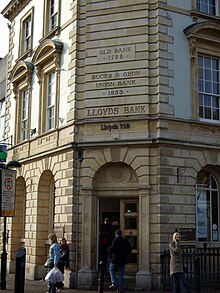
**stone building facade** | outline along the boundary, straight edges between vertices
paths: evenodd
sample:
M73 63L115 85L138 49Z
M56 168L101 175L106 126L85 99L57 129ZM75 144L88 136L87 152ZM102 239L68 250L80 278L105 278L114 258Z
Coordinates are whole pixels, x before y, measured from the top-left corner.
M65 276L69 286L81 288L92 287L96 284L99 258L99 227L106 216L118 221L123 232L133 246L132 261L126 266L126 275L136 289L156 289L160 283L160 254L167 246L175 229L186 229L194 237L182 239L188 244L200 246L204 242L213 247L219 247L219 136L219 36L220 30L218 5L191 0L180 1L170 0L107 0L43 1L12 0L2 12L11 22L8 62L9 82L7 86L5 140L12 134L14 141L8 152L10 159L21 161L22 167L17 173L15 217L8 220L10 234L8 247L9 255L9 268L13 272L15 251L22 243L27 249L26 278L40 278L44 273L43 264L48 252L47 234L54 230L60 237L65 236L70 246L70 271L66 271Z

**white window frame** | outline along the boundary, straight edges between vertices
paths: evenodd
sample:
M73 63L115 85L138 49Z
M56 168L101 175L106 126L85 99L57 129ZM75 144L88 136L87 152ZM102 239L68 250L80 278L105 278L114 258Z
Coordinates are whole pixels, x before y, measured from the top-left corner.
M50 0L49 7L49 31L53 30L58 24L58 17L59 9L58 0Z
M21 19L20 30L20 38L19 55L22 57L27 55L25 54L31 55L33 47L33 22L34 12L34 8L32 8L29 12L25 14L25 16Z
M196 10L202 13L203 13L215 16L219 16L219 0L202 0L196 0ZM215 3L213 4L212 5L212 1ZM214 8L214 12L213 10Z
M199 116L200 120L205 121L209 121L216 122L220 121L220 60L211 56L207 56L199 53L198 60L198 83L199 105Z
M5 98L1 100L0 103L0 142L3 138L4 140L5 128L5 117L6 103Z
M219 188L216 180L212 174L206 172L206 179L204 175L204 184L201 184L201 180L198 184L198 179L196 186L196 238L198 242L206 242L219 243L219 222L220 224L219 217ZM213 211L214 207L217 208L217 223L214 222L213 217ZM215 188L212 187L212 179L217 187ZM214 197L216 197L217 203L215 207Z
M32 28L31 30L31 25L32 19L31 21L31 16L30 16L24 21L23 32L23 41L24 51L29 51L27 50L31 49L31 34Z
M20 119L20 123L21 135L20 140L23 141L27 139L28 137L28 132L29 134L28 127L28 110L29 94L28 89L23 89L21 93L21 97L20 101L21 105L20 104L21 111L20 115L21 115Z
M53 71L48 74L47 75L46 80L47 84L46 95L46 130L48 131L55 128L55 114L56 96L56 75L55 71Z

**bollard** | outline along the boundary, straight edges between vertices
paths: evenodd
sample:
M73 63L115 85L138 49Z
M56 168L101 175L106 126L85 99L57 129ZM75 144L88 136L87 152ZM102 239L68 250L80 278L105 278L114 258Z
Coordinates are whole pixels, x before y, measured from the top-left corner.
M25 274L25 269L26 253L26 249L23 247L21 247L16 253L16 259L15 276L15 280L14 293L24 293Z
M103 293L104 287L104 276L105 264L102 260L99 264L99 272L98 287L98 293Z
M196 256L195 259L195 293L199 293L201 292L200 287L200 260L198 256Z

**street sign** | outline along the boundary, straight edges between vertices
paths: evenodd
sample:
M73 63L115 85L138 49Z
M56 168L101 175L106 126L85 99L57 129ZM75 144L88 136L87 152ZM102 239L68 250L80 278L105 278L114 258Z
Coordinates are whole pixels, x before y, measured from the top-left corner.
M4 144L0 144L0 162L6 162L7 154L7 146Z
M16 172L15 170L5 169L0 169L0 216L7 217L13 217L15 212L15 196L16 188L15 190L16 180Z

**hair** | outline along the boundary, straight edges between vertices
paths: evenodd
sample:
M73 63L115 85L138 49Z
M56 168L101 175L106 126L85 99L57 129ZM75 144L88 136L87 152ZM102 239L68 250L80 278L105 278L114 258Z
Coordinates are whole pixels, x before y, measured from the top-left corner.
M117 229L115 233L115 235L119 235L118 236L122 235L122 230L118 229Z
M51 240L52 243L56 243L57 241L57 237L55 233L52 233L48 235L48 239Z
M61 244L63 240L64 242L65 240L65 244L67 244L67 242L66 238L63 237L60 242Z
M182 235L178 232L176 232L172 235L174 236L172 238L174 242L176 239L176 237L177 235L181 236Z

